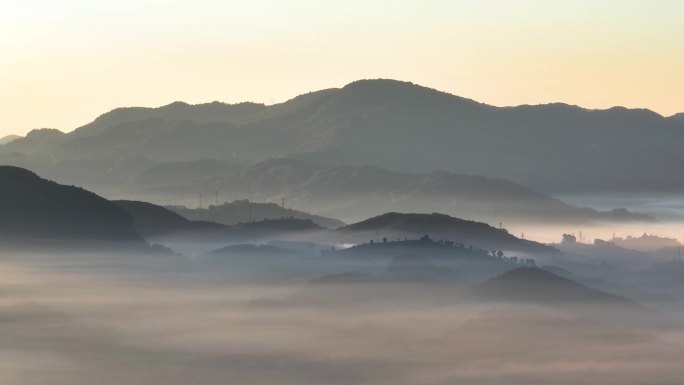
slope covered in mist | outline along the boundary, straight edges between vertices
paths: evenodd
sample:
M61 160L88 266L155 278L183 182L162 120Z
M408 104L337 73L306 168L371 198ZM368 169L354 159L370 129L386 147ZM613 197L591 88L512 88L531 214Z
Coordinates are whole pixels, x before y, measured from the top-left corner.
M127 194L134 192L139 199L166 202L181 202L188 206L196 206L198 194L204 194L207 200L213 199L210 194L218 192L222 198L237 199L250 198L254 201L280 202L285 197L287 206L351 222L390 211L428 212L442 212L461 217L493 222L508 221L562 222L567 223L652 221L653 218L620 210L605 212L571 206L555 198L504 180L445 172L418 174L399 173L372 166L348 166L326 167L291 159L275 159L249 166L221 165L207 161L176 165L177 171L171 171L165 166L152 167L130 180L126 188ZM192 219L210 220L227 224L235 223L235 217L245 221L249 220L251 207L251 219L259 219L260 212L269 207L266 217L288 215L303 217L301 213L276 207L253 203L237 212L237 203L207 210L178 212ZM313 219L325 227L339 227L339 223Z
M475 288L475 293L478 298L484 300L542 303L556 305L572 303L583 303L607 305L638 306L634 302L622 297L606 293L600 290L587 287L572 280L561 277L543 269L526 267L521 267L489 279Z

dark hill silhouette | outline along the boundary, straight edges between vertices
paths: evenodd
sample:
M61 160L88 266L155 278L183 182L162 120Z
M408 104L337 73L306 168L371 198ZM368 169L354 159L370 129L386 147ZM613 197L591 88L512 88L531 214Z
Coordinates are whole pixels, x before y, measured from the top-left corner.
M617 107L604 110L590 110L558 103L543 105L498 108L409 83L387 80L362 80L341 88L312 93L274 106L249 104L227 105L216 103L194 106L178 103L156 109L129 109L112 112L69 134L29 135L0 148L0 154L21 153L33 160L56 165L55 174L74 161L89 164L93 175L109 169L104 163L121 161L127 158L146 157L155 162L192 161L205 158L251 163L279 157L293 157L329 165L373 165L400 172L425 172L441 169L447 171L506 179L547 192L600 191L684 192L684 182L677 175L684 165L680 144L684 139L684 122L677 118L666 118L648 110Z
M675 120L679 121L684 122L684 113L678 113L674 115L669 118Z
M485 223L465 220L438 213L428 214L402 213L391 212L343 227L334 232L341 237L362 240L367 240L386 237L390 239L403 238L417 238L422 234L426 234L435 239L442 239L475 246L489 250L510 250L518 252L556 254L557 250L542 244L517 238L509 233L504 229L497 229Z
M168 209L186 218L194 220L205 220L230 225L255 221L261 221L265 219L291 218L309 220L322 227L333 228L344 226L344 222L331 218L311 214L301 211L285 208L279 205L272 203L263 203L251 202L248 200L237 200L232 202L223 204L218 206L214 205L210 206L206 209L193 209L180 206L167 206Z
M553 305L586 303L591 304L632 306L637 307L636 303L623 297L606 293L600 290L587 287L569 279L561 277L550 272L539 268L522 267L507 272L483 282L474 289L476 297L483 300L522 302L549 304Z
M147 245L133 227L131 217L123 210L116 205L88 191L77 187L61 185L41 178L28 170L7 166L0 166L0 244L15 247L33 247L55 245L86 247L118 244L141 248Z
M183 232L211 233L212 232L225 232L228 228L220 224L202 221L191 221L171 211L159 206L146 202L119 200L121 201L112 201L124 210L132 217L134 226L138 232L147 238L152 238L164 235Z

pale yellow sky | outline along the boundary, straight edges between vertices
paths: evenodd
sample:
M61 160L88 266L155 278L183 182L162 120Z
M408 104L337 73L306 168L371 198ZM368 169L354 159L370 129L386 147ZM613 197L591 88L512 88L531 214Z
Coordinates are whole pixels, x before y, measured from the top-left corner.
M301 93L345 84L363 78L392 78L410 81L495 105L533 104L560 101L592 108L605 108L617 105L648 108L665 115L684 111L684 1L674 0L454 0L450 1L310 0L191 1L171 0L0 0L0 134L23 134L34 128L51 127L69 131L113 108L123 106L160 106L180 99L189 103L254 101L267 103L282 102Z

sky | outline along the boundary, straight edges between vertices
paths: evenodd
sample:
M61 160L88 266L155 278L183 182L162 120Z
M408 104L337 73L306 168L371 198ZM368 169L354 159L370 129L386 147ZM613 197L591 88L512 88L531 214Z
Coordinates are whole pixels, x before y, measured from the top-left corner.
M177 100L190 103L254 101L269 104L282 102L302 93L344 85L357 79L388 78L409 81L494 105L510 105L564 102L590 108L608 108L615 105L648 108L666 116L684 111L684 0L517 0L431 0L415 1L389 0L259 0L241 1L191 0L115 0L0 0L0 136L46 127L69 131L118 106L161 106Z

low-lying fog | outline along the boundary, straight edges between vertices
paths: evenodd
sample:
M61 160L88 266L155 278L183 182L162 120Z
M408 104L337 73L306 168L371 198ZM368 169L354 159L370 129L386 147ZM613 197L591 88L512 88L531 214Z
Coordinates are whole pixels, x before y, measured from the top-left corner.
M684 220L680 221L663 221L644 223L645 222L622 223L603 223L568 225L542 224L537 225L524 223L514 223L504 224L507 230L515 236L543 243L556 243L560 242L563 234L574 234L579 239L581 234L583 242L588 243L593 243L595 239L599 239L608 241L614 237L624 238L629 236L636 237L646 234L675 239L680 242L684 242Z
M479 304L461 300L458 287L435 290L415 284L393 284L379 291L375 284L319 286L310 284L306 274L277 284L264 280L235 282L229 272L193 259L132 256L127 260L98 256L3 256L0 261L0 382L4 385L27 384L366 384L545 384L680 384L684 375L684 314L661 306L626 315L594 310L567 310L518 305Z

